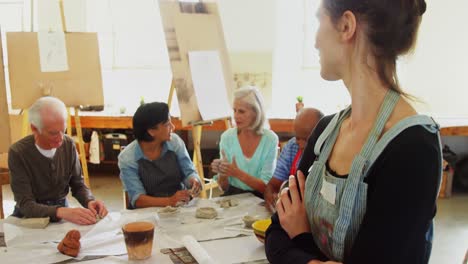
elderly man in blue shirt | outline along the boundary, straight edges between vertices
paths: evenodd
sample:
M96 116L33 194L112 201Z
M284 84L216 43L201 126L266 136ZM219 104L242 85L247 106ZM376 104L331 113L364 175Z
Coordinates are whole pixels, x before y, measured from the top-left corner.
M301 159L303 150L307 142L309 136L319 121L323 117L323 113L316 109L312 108L303 108L297 113L294 124L295 137L291 138L283 148L277 161L277 165L273 176L268 183L264 195L266 208L270 211L274 212L275 204L281 184L288 179L290 175L295 175Z
M187 151L183 140L177 135L173 133L174 126L171 122L168 105L164 103L155 102L141 105L133 116L133 130L136 139L127 146L120 154L118 158L118 165L120 169L120 177L125 189L129 195L130 201L129 208L135 208L174 206L186 203L201 190L201 182Z

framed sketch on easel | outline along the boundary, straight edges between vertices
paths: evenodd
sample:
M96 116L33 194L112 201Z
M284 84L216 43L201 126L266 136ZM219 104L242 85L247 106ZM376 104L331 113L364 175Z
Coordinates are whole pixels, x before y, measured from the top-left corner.
M221 22L216 3L194 3L165 0L160 0L159 3L173 77L173 82L177 93L183 126L206 120L224 119L230 117L232 111L230 102L234 84Z
M229 118L232 112L230 104L234 83L217 4L200 2L195 3L166 0L160 0L159 4L170 61L173 78L172 84L176 90L183 126L192 125L192 134L194 149L193 162L203 182L205 182L201 156L201 135L204 122L219 119L225 119L227 129L230 125ZM209 183L204 185L202 197L206 197L206 191L218 186L207 179Z
M45 95L53 96L62 100L66 106L93 105L103 105L104 101L97 33L63 33L65 49L60 49L59 41L49 41L49 45L41 45L43 32L7 32L7 46L9 62L9 68L12 109L26 109L39 98ZM53 33L47 33L50 40ZM52 51L55 46L56 50Z

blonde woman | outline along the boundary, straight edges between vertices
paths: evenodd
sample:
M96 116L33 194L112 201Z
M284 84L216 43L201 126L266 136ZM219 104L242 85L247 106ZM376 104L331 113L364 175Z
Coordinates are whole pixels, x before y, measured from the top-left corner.
M236 127L230 129L226 131L221 135L220 146L220 159L216 159L212 162L211 167L214 172L218 173L217 178L218 183L224 191L224 195L231 195L246 192L251 192L262 198L267 184L271 178L275 169L278 143L278 138L276 134L266 127L266 119L263 101L260 93L257 88L249 86L235 91L234 96L233 108Z

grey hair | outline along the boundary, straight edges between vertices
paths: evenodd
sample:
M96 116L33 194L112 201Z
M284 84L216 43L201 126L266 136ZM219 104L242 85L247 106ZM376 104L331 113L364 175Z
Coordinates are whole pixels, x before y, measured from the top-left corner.
M263 135L263 130L266 126L266 118L265 109L264 105L263 98L260 92L257 87L251 86L245 86L234 91L234 100L238 100L247 104L252 107L253 111L255 112L256 116L254 123L252 124L250 128L255 131L259 135Z
M38 129L39 133L43 127L42 112L46 109L52 112L52 114L62 116L66 123L67 117L67 110L65 105L62 101L54 97L48 96L46 97L42 97L35 101L29 109L29 123Z

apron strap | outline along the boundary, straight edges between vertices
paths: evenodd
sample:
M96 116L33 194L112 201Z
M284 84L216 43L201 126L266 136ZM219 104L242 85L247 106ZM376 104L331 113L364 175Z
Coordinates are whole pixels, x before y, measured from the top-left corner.
M327 160L330 153L333 148L334 143L339 133L336 133L335 130L339 129L341 123L344 118L350 113L351 108L350 106L342 112L336 113L330 122L318 138L314 147L314 152L316 156L323 161ZM323 144L327 141L328 143L320 154ZM330 135L332 136L332 140L327 140Z
M380 135L384 128L387 121L400 97L398 93L392 90L388 90L380 109L373 127L367 139L358 156L355 157L352 163L350 172L343 191L338 217L335 223L334 236L336 239L336 245L333 249L335 256L344 256L344 247L346 235L350 225L351 218L352 218L357 195L362 177L361 176L367 164L367 159L372 151Z
M393 111L395 106L399 100L400 96L398 93L392 90L388 90L383 103L380 109L378 114L377 119L360 153L363 157L368 158L372 152L372 151L382 132L389 118Z
M414 115L406 118L402 120L393 127L383 135L372 151L368 161L369 166L365 169L364 173L364 177L366 177L368 172L376 160L390 142L403 131L408 128L419 125L422 126L431 133L437 133L438 137L438 141L441 146L441 142L439 130L440 126L430 117L425 115Z

